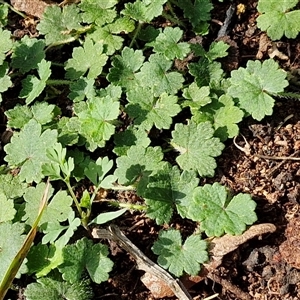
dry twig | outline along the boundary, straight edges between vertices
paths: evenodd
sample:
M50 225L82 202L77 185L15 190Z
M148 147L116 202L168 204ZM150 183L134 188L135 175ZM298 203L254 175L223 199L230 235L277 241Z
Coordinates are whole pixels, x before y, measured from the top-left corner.
M176 296L181 300L192 300L192 298L186 289L180 281L175 279L167 272L152 261L141 251L121 232L117 226L111 225L108 230L104 229L98 229L94 228L92 232L92 237L99 239L107 239L114 240L121 247L126 251L135 259L138 269L142 270L158 278L167 284Z

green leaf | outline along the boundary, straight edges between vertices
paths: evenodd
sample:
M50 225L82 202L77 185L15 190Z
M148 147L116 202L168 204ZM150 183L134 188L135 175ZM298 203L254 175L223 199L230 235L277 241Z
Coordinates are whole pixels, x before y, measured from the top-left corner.
M74 160L74 169L72 173L72 177L78 181L85 178L84 171L85 169L88 165L91 160L91 158L83 152L78 149L76 149L68 151L68 156L73 158Z
M27 256L28 261L27 261L26 265L28 269L28 274L34 274L45 269L45 268L49 266L50 262L50 260L54 254L55 248L53 245L47 246L40 243L32 246Z
M58 5L47 6L45 10L41 20L37 27L39 33L45 35L45 39L46 45L55 44L70 42L75 40L77 34L76 30L80 29L81 16L79 13L79 9L76 5L72 4L70 5L66 5L61 9Z
M224 73L219 62L210 62L208 59L204 58L200 58L200 60L196 63L191 63L188 65L189 73L195 77L196 82L199 87L206 86L211 86L213 83L222 81L223 76L223 72Z
M219 103L225 106L220 107L216 112L214 116L214 121L213 125L216 131L215 136L219 137L221 141L225 141L228 138L232 138L238 135L239 131L238 123L242 121L244 115L243 111L234 105L234 102L230 96L226 95L222 95L219 99Z
M55 243L48 246L43 242L31 247L31 248L27 256L28 260L26 265L28 268L28 274L34 274L38 278L46 275L63 263L63 249L73 235L75 231L81 222L78 218L74 218L75 215L73 211L69 216L71 215L74 221L70 222L70 227L66 226L61 226L56 222L48 223L44 223L40 228L44 228L47 224L46 229L51 231L45 235L43 239L47 236L46 240L55 240L60 233L65 229L68 228L66 232L63 236L58 239ZM59 225L61 228L57 229Z
M137 192L141 194L146 187L148 176L153 173L164 167L165 163L166 162L162 162L163 156L162 151L160 147L149 147L145 148L141 146L133 146L128 149L126 156L122 156L116 159L117 164L117 168L114 174L118 177L118 182L121 184L128 185L132 184L137 183Z
M5 27L7 25L8 19L8 13L9 9L7 8L9 7L6 3L4 4L0 4L0 25L1 27Z
M18 252L22 245L26 237L23 233L24 233L24 223L15 223L11 224L10 222L0 223L0 250L1 248L0 255L0 285L7 270L15 256ZM23 270L20 268L19 272Z
M16 128L20 129L21 128L33 118L33 115L31 110L28 106L22 105L17 104L14 108L6 111L5 114L7 116L8 120L8 126L12 128Z
M213 99L212 103L209 104L204 107L200 108L200 110L192 109L193 116L192 121L198 124L204 121L204 120L208 120L212 123L215 130L214 136L219 138L222 142L228 139L238 135L239 131L238 123L242 120L244 115L243 111L236 106L233 100L230 96L225 94L218 99Z
M135 51L130 48L126 47L122 50L121 55L117 55L113 56L112 65L113 66L109 71L107 78L108 80L116 85L121 86L129 90L138 84L135 74L140 68L143 64L144 60L143 52L140 50Z
M211 19L210 12L213 8L213 6L210 0L194 0L196 1L188 0L178 0L178 4L181 9L183 9L184 15L185 17L189 19L195 30L203 22L209 21Z
M135 22L129 18L127 17L119 17L112 23L105 26L104 28L110 32L115 34L126 33L132 32L135 28Z
M104 147L107 140L114 134L115 130L115 126L112 121L116 120L119 114L119 102L115 101L109 97L103 98L94 97L94 98L88 100L86 104L86 108L81 111L77 113L80 126L79 132L86 140L86 146L90 151L94 151L98 147Z
M63 148L61 144L60 143L56 143L52 148L47 149L47 156L50 160L50 162L44 163L42 167L43 174L46 176L50 176L52 180L57 180L59 179L66 180L66 178L70 178L71 174L71 173L74 169L74 159L70 157L66 160L66 148Z
M30 250L28 256L28 260L27 265L30 273L34 273L37 278L46 276L53 270L57 268L61 264L63 263L62 248L58 247L56 243L48 246L46 245L38 244L37 246L33 246Z
M55 116L56 116L57 112L57 108L54 104L49 104L46 102L36 102L33 106L29 107L24 105L17 105L12 109L6 111L5 114L8 118L8 126L12 128L23 128L25 124L29 122L31 119L35 119L39 123L42 125L46 124L52 121Z
M217 166L214 157L219 156L224 148L224 146L218 138L213 137L214 131L211 124L208 122L198 124L192 123L185 125L177 123L173 132L172 130L172 138L171 145L181 154L176 159L176 161L183 170L196 170L202 177L214 175L214 170Z
M119 2L116 0L108 0L96 2L93 0L82 0L79 5L80 9L83 11L82 16L83 21L86 23L94 23L100 27L101 26L105 24L110 23L113 21L116 16L116 12L114 8L113 7Z
M26 34L19 42L15 43L13 51L12 60L11 64L13 68L19 68L22 73L28 72L32 69L37 69L39 64L45 57L45 53L44 49L45 47L45 43L43 40L39 40L35 38L30 38Z
M172 96L162 93L159 97L155 97L152 90L138 86L137 88L130 90L127 94L127 99L129 103L126 106L125 110L130 117L134 119L134 124L137 125L146 130L150 130L154 126L159 129L169 129L172 123L172 117L176 116L180 112L181 108L177 103L177 96Z
M217 42L212 42L210 45L208 52L206 52L202 46L203 45L197 44L193 44L191 45L191 49L193 50L196 55L202 56L206 58L211 62L217 59L218 58L226 57L228 55L227 50L228 50L230 46L224 42L223 41L219 41Z
M161 14L163 10L163 5L168 1L166 0L151 0L153 1L145 0L137 0L133 3L127 3L125 4L125 8L121 13L137 21L148 23Z
M164 268L169 270L169 272L173 274L177 277L180 277L184 272L190 275L197 275L200 270L200 264L202 264L208 260L208 255L206 242L202 240L199 235L195 235L189 236L182 245L182 239L180 231L174 229L170 229L167 231L160 231L158 240L153 244L152 250L158 257L158 264Z
M137 145L141 146L145 148L149 146L150 142L150 140L145 129L138 127L130 126L125 131L116 133L114 136L114 140L115 146L113 150L113 152L117 154L119 156L126 155L126 154L128 150L131 146Z
M247 225L253 224L257 219L257 217L254 211L256 207L256 203L252 200L250 195L241 193L231 198L228 194L226 188L222 186L218 183L214 183L213 185L206 184L201 187L197 187L194 192L193 199L193 203L191 203L189 210L189 216L192 220L201 222L201 229L209 236L220 236L226 233L233 235L241 235L245 230Z
M93 98L96 94L95 92L94 85L95 80L93 79L88 79L84 77L82 77L77 80L71 83L70 86L70 94L68 95L71 100L75 102L79 102L80 101L85 100L85 98L89 99Z
M73 48L72 58L68 60L65 68L67 72L66 73L66 78L73 79L78 79L87 73L87 79L93 79L100 75L103 67L106 63L107 59L107 55L103 53L103 45L102 41L94 43L91 39L86 39L82 47L77 47Z
M273 110L274 102L275 101L271 96L283 92L284 88L288 86L288 82L286 79L286 73L284 70L280 69L278 63L271 59L262 62L258 61L248 61L246 68L240 68L231 72L231 80L230 78L231 85L228 90L228 94L233 97L238 98L240 108L244 109L247 113L251 114L253 118L259 121L263 119L265 115L271 115Z
M119 36L111 34L111 33L108 28L103 27L105 28L99 28L89 36L95 41L102 40L104 44L107 48L106 54L109 55L113 55L116 50L120 50L122 48L123 44L123 38Z
M149 25L144 28L141 29L138 35L138 39L139 39L146 42L150 42L154 41L159 34L160 32L161 31L155 28L151 25Z
M40 95L46 86L46 82L50 76L51 74L51 68L50 70L51 63L43 59L39 64L38 62L38 68L39 80L36 76L32 75L28 75L22 82L23 87L20 93L19 97L22 98L26 98L26 102L27 106L29 104L36 98Z
M106 175L111 169L113 166L113 161L108 159L108 157L102 157L104 158L99 157L96 162L90 161L90 162L86 168L85 167L84 173L91 182L97 187L102 187L101 184L103 180ZM102 188L106 188L108 187L104 187Z
M88 225L93 224L97 224L99 225L104 224L108 222L117 218L123 214L127 211L127 208L124 208L117 211L102 213L101 213L95 218L90 222L89 223Z
M61 222L66 221L72 209L71 204L72 206L73 201L71 197L67 195L67 192L63 190L56 193L52 198L50 202L45 209L41 219L39 225L41 225L47 222ZM24 194L24 198L26 202L25 209L25 214L22 219L26 222L26 224L32 225L34 221L39 210L40 200L42 196L45 189L45 183L41 183L34 187L29 187ZM48 198L49 198L54 191L50 191Z
M73 145L77 143L79 144L79 141L78 128L74 128L71 126L70 118L66 117L61 117L57 123L55 124L57 128L58 134L58 142L62 144L65 148L65 146Z
M86 190L84 190L80 199L80 207L82 207L90 209L92 205L92 200L90 195L88 191Z
M70 239L73 237L74 233L81 224L81 220L79 218L75 218L75 214L72 210L69 214L68 218L69 226L67 226L67 229L63 235L59 237L59 239L54 243L62 248L69 243Z
M269 37L273 40L280 40L284 34L288 38L296 38L296 37L300 31L300 10L296 10L290 11L298 4L298 0L287 0L277 1L259 0L257 8L260 14L257 19L257 25L261 30L266 31Z
M13 44L13 43L11 39L11 32L7 30L2 30L2 28L0 28L0 38L1 42L0 47L0 65L2 65L5 59L6 55L7 52L12 48Z
M62 226L56 222L51 222L45 223L40 227L46 235L43 238L42 243L32 246L28 254L27 258L28 260L26 265L28 268L28 274L34 274L37 278L45 276L55 269L63 263L63 249L65 245L69 242L70 238L74 235L74 231L80 226L81 222L79 218L74 218L75 214L73 210L69 215L68 219L69 223L69 226ZM58 235L59 235L65 230L66 230L64 234L57 240ZM51 245L46 245L50 241ZM56 240L55 244L53 242Z
M56 106L52 104L48 104L47 102L36 102L31 108L33 116L33 117L36 121L42 125L49 123L58 115L58 111Z
M184 80L183 76L177 72L167 72L172 66L173 62L168 60L161 54L152 54L149 59L149 61L144 63L141 69L141 72L137 73L137 77L143 86L153 88L154 92L154 96L158 97L164 92L171 95L176 94L178 90L182 87L182 84Z
M120 34L122 32L130 32L134 30L134 22L126 17L124 18L119 18L113 23L112 23L100 28L98 28L89 36L95 41L99 41L100 39L103 43L106 50L106 54L108 55L112 55L117 50L121 49L123 45L123 38L116 34Z
M66 246L63 250L64 259L64 263L58 267L62 274L64 279L71 283L74 283L80 280L85 270L88 272L93 282L100 283L106 281L109 277L108 273L112 270L113 263L108 257L108 247L100 243L93 245L92 241L86 238L82 238L84 239L79 240L74 244Z
M113 99L115 101L119 101L122 95L122 88L120 86L116 86L112 84L110 84L104 89L100 89L98 92L98 96L102 98L109 97Z
M193 190L198 185L199 181L194 171L183 171L181 175L178 167L168 164L155 174L149 177L149 182L142 196L145 198L145 203L149 206L147 210L147 216L153 219L155 219L157 224L169 223L172 216L174 207L176 206L181 216L185 218L186 205L188 205L192 199Z
M0 224L4 222L11 221L13 220L16 213L16 211L14 208L14 204L13 200L9 199L7 199L5 195L1 190L0 195L0 208L1 206L0 215Z
M48 222L41 225L40 228L44 234L44 235L42 239L42 243L43 245L49 243L54 243L62 232L70 226L63 226L59 224L61 223L55 222Z
M27 187L27 183L22 183L19 176L13 176L13 175L9 173L7 174L0 175L0 191L9 199L15 199L21 197L24 193Z
M183 97L188 100L183 102L182 106L184 107L189 106L191 109L191 111L200 109L201 107L211 103L210 92L210 88L207 86L202 86L200 89L194 81L193 83L183 90Z
M209 48L209 50L206 54L206 57L211 61L215 60L218 58L226 57L228 55L227 51L230 47L231 46L222 41L217 41L219 42L212 42Z
M61 226L58 222L52 221L45 223L41 227L42 230L45 235L43 236L42 240L42 244L53 243L56 241L56 244L62 247L63 247L68 243L70 239L74 234L78 227L80 226L81 222L79 218L75 218L75 212L71 210L68 216L68 221L69 225L65 226ZM60 234L64 231L66 232L62 235ZM60 238L57 240L58 236Z
M30 183L34 181L38 183L44 177L42 173L42 165L49 160L46 155L47 149L52 147L56 143L57 135L57 131L48 129L42 133L41 126L34 120L30 120L19 133L13 135L9 144L5 145L4 149L7 154L4 159L6 161L12 166L20 166L20 171L19 175L21 180Z
M173 27L166 27L163 32L159 34L157 38L152 42L145 45L150 46L152 46L155 52L164 54L167 59L172 60L176 58L183 60L187 55L190 51L190 47L188 43L184 42L178 43L181 38L182 38L183 32L179 27L171 28Z
M9 70L8 65L5 61L2 66L1 64L0 67L0 104L2 101L2 93L8 90L8 88L12 86L12 82L10 78L7 74Z
M82 280L77 282L71 283L63 281L59 281L49 278L41 278L36 280L38 281L35 283L28 284L24 294L27 300L38 300L42 299L53 300L63 299L70 300L89 300L93 299L93 295L92 288L88 284L87 280Z

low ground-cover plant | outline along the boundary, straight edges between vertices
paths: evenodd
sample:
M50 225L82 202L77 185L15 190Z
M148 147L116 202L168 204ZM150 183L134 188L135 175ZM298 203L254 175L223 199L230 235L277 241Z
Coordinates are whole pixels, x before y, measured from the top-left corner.
M143 0L121 3L116 0L102 1L83 0L78 4L48 7L38 25L39 37L15 39L7 28L7 5L1 5L0 54L0 93L2 103L12 108L5 111L8 129L12 131L12 137L4 147L4 162L0 176L0 282L37 217L48 177L50 182L47 204L38 223L41 238L35 240L18 274L27 274L37 278L35 282L28 285L25 291L26 299L57 298L62 294L68 299L91 299L92 293L89 282L100 283L107 280L113 265L107 246L85 237L70 242L80 225L89 232L92 224L101 225L118 217L130 209L143 211L159 225L169 223L174 213L200 224L198 233L190 236L183 242L180 231L174 229L162 230L152 249L158 256L158 263L177 277L185 273L196 275L208 257L205 237L220 236L226 233L238 235L257 220L254 202L248 194L230 195L226 188L217 183L198 186L201 178L212 177L217 166L215 158L221 155L225 141L239 134L238 122L249 115L258 120L272 114L275 96L281 94L288 85L286 74L274 60L250 61L245 66L226 74L219 60L227 55L229 46L222 41L214 42L207 48L191 39L208 33L212 3L208 0L149 1ZM93 214L93 201L100 190L120 190L133 189L144 203L120 203L114 200L105 200L114 209L97 215ZM19 89L17 104L8 105L7 95L14 89ZM154 26L156 18L163 18L170 23L164 29ZM67 55L55 55L67 48ZM201 255L194 256L194 248L198 248ZM153 131L162 137L158 143ZM182 68L175 67L179 61L183 64ZM80 188L88 185L94 188Z

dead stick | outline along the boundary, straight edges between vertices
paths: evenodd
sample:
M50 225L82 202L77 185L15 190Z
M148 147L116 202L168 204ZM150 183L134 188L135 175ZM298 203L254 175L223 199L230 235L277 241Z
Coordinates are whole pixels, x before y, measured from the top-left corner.
M138 248L121 232L117 226L111 225L108 230L104 229L98 229L94 228L91 235L95 238L101 238L114 240L116 242L136 260L137 268L144 271L149 273L158 278L166 283L177 297L178 299L185 300L191 300L193 299L180 281L175 279L167 272L152 261Z

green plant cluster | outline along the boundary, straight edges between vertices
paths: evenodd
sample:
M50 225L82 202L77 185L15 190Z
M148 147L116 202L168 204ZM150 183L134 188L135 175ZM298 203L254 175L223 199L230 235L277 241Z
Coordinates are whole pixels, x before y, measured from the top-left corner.
M230 195L226 188L217 183L198 186L201 179L214 176L217 157L221 155L226 140L239 134L238 123L249 115L258 121L271 114L275 96L283 92L288 85L287 75L274 60L250 61L244 66L226 75L219 60L228 55L229 46L222 41L214 42L207 48L189 39L184 32L189 31L193 37L207 35L213 6L210 0L168 0L104 1L83 0L78 4L47 7L38 25L39 37L15 39L7 27L8 8L4 3L0 8L0 101L7 106L7 96L13 89L18 88L18 102L6 111L7 128L13 132L11 139L4 147L4 162L0 176L0 282L38 215L40 203L46 187L45 180L49 177L51 181L47 205L39 222L40 241L35 241L17 275L26 274L36 277L36 282L29 284L24 293L28 300L45 298L91 299L92 291L88 281L99 283L107 280L113 267L107 246L84 237L74 242L74 234L81 225L89 232L91 224L103 224L125 213L128 209L142 210L159 225L169 223L174 213L199 224L199 231L182 242L180 231L174 229L162 230L153 248L160 264L177 277L185 273L196 275L208 257L204 236L220 236L226 233L238 235L257 220L254 202L248 194ZM117 209L94 216L92 208L96 195L101 190L121 190L132 189L144 202L140 204L120 203L112 200L107 202ZM164 28L157 28L154 21L158 18L166 19L169 25ZM259 11L268 13L266 1L260 0ZM76 193L87 181L93 188ZM262 14L259 25L268 30ZM199 249L199 255L194 255L194 248ZM183 64L184 68L177 68L178 63ZM161 139L157 145L157 134Z

